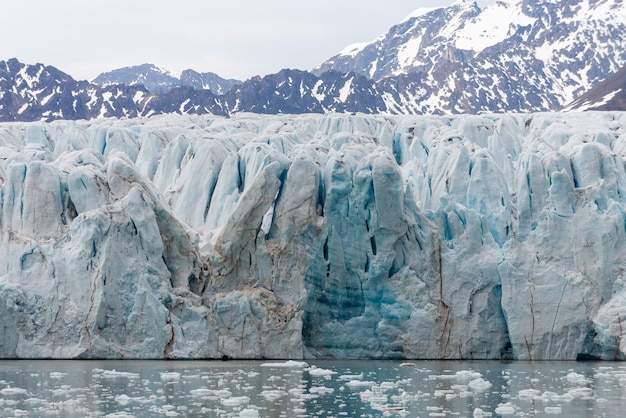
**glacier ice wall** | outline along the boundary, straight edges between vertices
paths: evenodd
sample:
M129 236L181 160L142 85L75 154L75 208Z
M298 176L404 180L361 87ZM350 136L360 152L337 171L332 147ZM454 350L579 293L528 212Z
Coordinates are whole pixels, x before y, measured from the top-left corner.
M210 116L165 116L143 119L0 125L0 358L314 358L527 359L626 358L626 114L622 113L396 117L348 115L257 116L244 114L228 119Z

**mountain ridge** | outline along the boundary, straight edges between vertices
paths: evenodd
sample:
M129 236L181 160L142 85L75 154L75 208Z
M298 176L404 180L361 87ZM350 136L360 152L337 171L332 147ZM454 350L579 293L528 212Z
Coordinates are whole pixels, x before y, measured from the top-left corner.
M119 84L123 84L127 86L132 86L143 85L150 93L157 94L168 94L173 88L180 87L192 87L197 90L210 90L216 94L223 94L236 85L243 83L239 80L231 79L225 79L214 73L210 72L199 72L191 69L187 69L178 74L173 73L163 68L153 64L145 63L139 65L123 67L102 73L92 80L92 83L102 87Z
M626 111L626 65L618 71L607 78L582 95L563 109L566 111L601 110L601 111L614 110Z
M409 74L421 74L424 81L415 89L404 92L402 99L393 104L401 107L403 102L427 103L421 107L424 114L440 109L447 113L460 113L468 111L542 111L559 109L626 64L626 37L618 34L626 34L626 6L619 0L572 0L556 1L499 0L481 10L474 2L457 2L449 7L415 13L374 40L343 51L316 67L313 72L317 74L330 70L349 71L369 76L377 81Z
M319 77L307 71L288 69L262 77L257 76L235 87L225 94L219 96L208 90L198 90L188 86L175 87L165 94L152 94L143 86L110 85L102 87L83 81L77 81L54 67L37 64L33 66L21 63L16 58L0 62L0 122L69 119L88 119L104 117L145 117L168 113L191 114L211 114L228 117L231 113L248 112L268 114L281 113L321 113L344 112L383 113L387 110L376 85L368 78L351 73L343 74L330 71ZM33 93L23 77L24 73L57 74L57 76L38 80L27 78L38 94ZM45 90L39 89L40 85L47 85Z

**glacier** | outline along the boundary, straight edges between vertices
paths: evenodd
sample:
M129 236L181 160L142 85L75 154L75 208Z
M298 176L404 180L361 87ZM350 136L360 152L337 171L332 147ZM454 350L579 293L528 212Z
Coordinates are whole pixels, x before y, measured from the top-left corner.
M166 115L149 118L0 124L0 358L319 359L323 358L414 359L626 359L626 342L622 323L626 321L626 112L588 112L446 116L331 115L236 115L232 117Z

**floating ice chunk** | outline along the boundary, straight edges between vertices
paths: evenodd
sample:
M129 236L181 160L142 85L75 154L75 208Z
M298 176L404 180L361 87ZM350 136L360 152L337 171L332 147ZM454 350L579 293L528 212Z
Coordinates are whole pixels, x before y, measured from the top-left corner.
M239 416L241 418L257 418L260 416L258 410L254 409L244 409L240 411Z
M222 389L218 390L215 390L214 392L215 396L217 396L220 398L228 398L232 396L232 392L226 389Z
M293 398L292 401L295 402L303 402L315 399L317 399L322 395L311 393L304 393L298 398Z
M123 406L129 404L130 402L142 405L153 403L156 399L150 399L143 396L135 397L130 397L125 394L121 394L123 395L117 395L115 399L119 404Z
M293 388L288 391L288 393L291 395L295 397L298 397L305 393L307 391L303 388Z
M26 389L15 387L8 387L1 390L0 391L0 395L7 396L25 395L28 393Z
M391 395L390 398L393 402L403 404L407 404L411 402L416 402L420 400L421 398L425 397L424 394L419 393L415 394L412 394L407 392L403 392L397 395Z
M468 385L469 388L475 391L484 391L489 389L493 385L488 381L484 380L483 378L478 378L469 382Z
M247 404L250 402L250 398L246 396L242 396L240 397L232 397L224 399L221 400L222 405L232 407L236 407Z
M553 395L551 398L552 401L557 402L564 402L568 403L573 401L574 400L574 396L573 395L569 393L566 393L562 395Z
M554 392L548 391L546 391L542 393L539 399L545 402L547 402L553 400L554 396L558 395Z
M547 414L557 414L555 415L561 414L562 411L562 407L558 406L554 406L556 407L546 407L544 408L544 412Z
M502 403L504 404L499 404L497 408L495 410L496 414L505 415L511 415L515 414L516 411L514 406L510 403Z
M289 361L283 362L277 362L263 363L259 366L263 367L267 367L278 368L282 367L305 368L309 366L306 362L290 360Z
M366 387L371 387L376 385L376 383L372 381L352 380L350 380L350 381L346 383L346 386L353 388Z
M396 414L402 416L408 416L409 412L407 408L402 406L391 406L386 408L385 408L383 412L385 412L385 416L389 416L391 414Z
M274 401L281 398L282 397L287 395L287 392L286 392L282 390L265 390L260 393L260 395L268 401Z
M454 375L430 375L428 376L429 380L456 380L458 376Z
M68 375L66 374L68 373L58 372L51 372L49 375L51 379L60 379Z
M312 387L309 391L314 394L330 394L334 392L334 390L335 389L322 386L318 386L320 387Z
M533 389L526 389L524 390L520 390L518 394L518 399L523 400L530 401L535 400L540 398L542 394L539 390Z
M579 388L574 388L569 390L568 393L569 394L575 398L579 398L584 400L588 400L593 399L593 390L590 388L577 387Z
M363 374L353 375L349 375L345 374L347 375L341 375L337 378L340 380L345 380L349 381L354 380L361 380L365 377L364 376Z
M377 391L373 391L368 389L364 391L359 394L362 402L366 402L380 404L385 404L388 400L388 396L384 394Z
M121 405L124 406L128 405L130 403L131 399L128 395L124 394L123 394L115 397L115 401Z
M312 376L324 376L328 377L332 375L337 374L337 372L331 370L315 367L317 366L312 366L309 368L304 370L306 370Z
M191 396L202 397L214 395L214 391L206 388L200 388L198 389L192 389L190 392Z
M62 396L67 395L71 392L70 391L68 387L60 387L62 388L58 388L54 389L51 391L54 396Z
M177 372L161 372L160 375L161 380L165 382L175 383L179 381L181 377L181 374Z
M394 382L381 382L379 386L381 390L389 390L394 389L398 387L398 383Z
M564 379L569 383L575 385L585 385L590 383L589 379L583 375L575 372L571 372L566 375Z
M481 378L482 374L481 373L469 370L463 370L461 371L457 371L455 375L458 380L461 381L469 381Z
M49 402L47 400L38 398L29 398L24 400L24 403L30 406L39 405L45 405Z
M112 379L117 378L139 379L140 375L136 373L126 372L121 372L114 370L105 370L100 373L96 374L100 374L102 378ZM94 369L93 371L95 374L98 369Z

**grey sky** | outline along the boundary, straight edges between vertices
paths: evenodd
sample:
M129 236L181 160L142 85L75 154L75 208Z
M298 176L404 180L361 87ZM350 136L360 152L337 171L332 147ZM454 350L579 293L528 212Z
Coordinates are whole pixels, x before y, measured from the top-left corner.
M196 0L0 0L4 19L0 27L0 59L16 58L30 64L39 62L57 67L78 79L92 79L102 72L125 66L146 63L156 64L175 72L190 68L200 71L211 71L228 78L246 79L254 75L264 75L286 68L310 69L340 51L348 44L371 40L383 33L414 10L421 7L448 6L456 0L318 0L311 2L280 0L265 1L251 0L200 1ZM483 8L492 0L479 0L478 4Z

